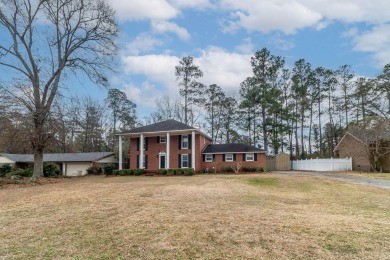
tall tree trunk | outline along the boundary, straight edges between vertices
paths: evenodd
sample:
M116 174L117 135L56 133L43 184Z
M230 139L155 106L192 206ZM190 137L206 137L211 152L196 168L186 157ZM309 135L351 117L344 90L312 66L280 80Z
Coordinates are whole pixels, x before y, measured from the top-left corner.
M310 104L310 117L309 128L308 145L308 150L310 155L312 154L311 143L312 126L313 120L313 103L315 102L311 101Z
M264 144L264 149L267 153L268 149L268 138L267 134L268 136L266 121L266 112L264 107L262 107L261 116L262 114L262 128Z
M46 119L45 112L44 113L42 109L36 109L39 111L34 114L34 131L32 141L32 145L34 153L34 169L33 173L32 178L35 179L42 177L43 177L43 156L44 148L46 145L46 140L44 131L45 117Z
M35 179L40 178L44 176L43 173L43 150L38 149L34 149L34 167L33 174L32 178Z
M318 107L319 117L318 121L319 125L319 138L320 142L319 147L320 151L319 152L320 155L323 155L323 143L322 132L321 115L321 100L319 100Z
M303 157L305 152L304 145L304 109L302 105L301 112L301 154Z

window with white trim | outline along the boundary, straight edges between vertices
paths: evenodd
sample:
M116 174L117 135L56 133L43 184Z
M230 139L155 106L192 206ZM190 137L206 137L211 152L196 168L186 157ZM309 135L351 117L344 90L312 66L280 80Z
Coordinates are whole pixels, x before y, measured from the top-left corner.
M188 135L183 135L181 139L181 148L184 149L188 149Z
M245 161L254 161L254 153L247 153L245 159Z
M189 166L189 155L187 154L182 154L181 157L181 168L188 168Z
M142 168L146 169L146 155L143 155L143 167Z
M233 162L233 154L229 153L231 154L225 154L225 161L228 162Z
M205 162L213 162L213 155L211 154L206 154L205 157Z
M166 136L161 136L160 139L160 143L166 143Z

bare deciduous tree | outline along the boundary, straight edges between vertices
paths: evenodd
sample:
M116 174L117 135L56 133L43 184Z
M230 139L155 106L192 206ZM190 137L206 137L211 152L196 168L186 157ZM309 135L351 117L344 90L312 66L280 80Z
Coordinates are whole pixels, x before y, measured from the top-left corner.
M34 154L34 171L33 178L43 177L43 152L46 146L48 138L45 125L53 103L63 78L70 72L85 74L94 84L107 85L107 77L105 73L111 70L116 52L115 38L118 32L114 12L104 0L0 0L0 66L2 70L7 70L9 76L5 79L4 88L8 93L12 93L28 110L33 122L33 133L30 137Z

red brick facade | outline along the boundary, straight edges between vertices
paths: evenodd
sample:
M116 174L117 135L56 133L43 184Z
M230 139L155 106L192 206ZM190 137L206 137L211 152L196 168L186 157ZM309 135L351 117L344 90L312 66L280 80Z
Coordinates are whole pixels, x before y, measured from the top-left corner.
M202 169L202 151L204 147L211 143L211 140L207 137L196 132L195 137L195 142L193 145L191 140L191 149L181 149L179 146L179 138L181 138L181 135L170 135L170 149L169 168L180 168L179 161L179 154L188 154L191 158L192 150L192 146L195 145L195 166L196 172L200 172ZM147 144L144 153L147 162L146 165L147 166L145 170L149 172L156 172L159 168L159 153L167 153L167 143L159 143L157 138L161 136L166 137L166 133L161 135L151 136L146 136L143 138L147 138ZM139 157L140 153L139 149L138 140L139 137L135 138L130 138L130 168L139 168ZM189 138L192 139L190 133ZM188 168L192 168L190 164ZM187 133L184 135L188 135Z
M231 162L224 161L224 154L216 154L215 153L213 162L202 162L202 168L203 170L207 169L211 172L212 172L214 168L216 172L220 172L222 169L226 168L230 168L233 164L237 163L241 163L241 167L252 167L263 168L265 171L266 165L266 154L264 153L257 153L257 157L255 161L245 161L245 153L238 153L234 155L235 161Z
M348 157L352 157L352 169L360 171L371 171L371 168L369 158L369 153L364 143L359 140L350 134L348 132L342 139L335 149L338 154L338 157L343 158ZM390 172L390 154L388 154L381 160L383 167L383 171Z

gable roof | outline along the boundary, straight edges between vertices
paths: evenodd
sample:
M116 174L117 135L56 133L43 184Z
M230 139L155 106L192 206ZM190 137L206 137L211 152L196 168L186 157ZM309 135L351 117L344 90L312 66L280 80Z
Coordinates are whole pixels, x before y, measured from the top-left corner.
M230 144L210 144L203 150L203 154L207 154L226 153L265 153L265 150L263 150L254 146L246 144L234 143Z
M62 153L48 154L44 154L43 161L46 162L94 162L113 155L115 154L112 152L94 152L90 153ZM5 157L15 162L28 163L34 161L34 156L31 154L0 154L0 156Z
M175 120L167 120L165 121L159 122L157 123L144 126L132 129L132 130L122 132L117 134L117 135L136 134L144 133L163 132L175 131L194 130L199 130L195 128L186 124L179 122Z

